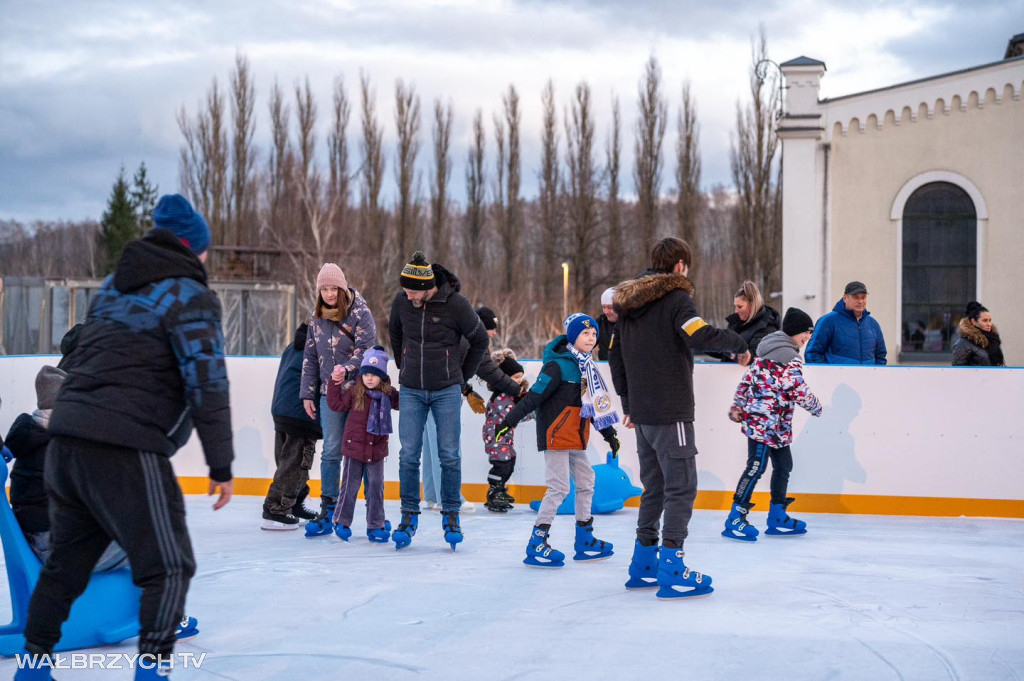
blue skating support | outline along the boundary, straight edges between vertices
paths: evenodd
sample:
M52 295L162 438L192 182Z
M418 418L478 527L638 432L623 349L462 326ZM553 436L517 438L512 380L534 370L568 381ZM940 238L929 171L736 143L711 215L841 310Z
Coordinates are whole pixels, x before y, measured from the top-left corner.
M138 618L141 590L133 585L129 567L93 575L86 590L75 602L63 627L61 639L55 647L55 651L65 651L114 644L138 635ZM42 565L29 546L9 504L6 494L0 494L0 538L3 546L13 614L11 623L0 628L0 656L11 656L22 651L25 645L24 633L30 596L38 581ZM0 473L0 489L6 484L8 473L5 465Z
M594 466L595 478L595 490L591 508L592 514L598 515L611 513L623 508L626 501L642 494L642 489L633 485L627 472L619 466L618 459L608 452L606 456L606 463ZM570 491L557 510L557 515L571 515L575 513L575 482L570 478ZM530 508L539 512L541 500L530 501Z

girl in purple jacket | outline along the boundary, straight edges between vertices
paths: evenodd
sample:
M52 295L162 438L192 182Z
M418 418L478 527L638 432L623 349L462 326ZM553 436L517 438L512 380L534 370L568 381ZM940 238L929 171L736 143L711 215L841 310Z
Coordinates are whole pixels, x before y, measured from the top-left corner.
M330 410L347 414L341 450L344 463L338 502L332 518L335 534L344 541L350 540L354 508L360 486L365 476L366 482L364 492L367 510L367 535L371 542L386 543L390 538L390 523L385 519L384 502L384 460L388 454L388 436L393 432L391 414L399 405L399 391L392 386L387 373L388 358L383 347L375 346L364 354L359 372L359 379L351 389L343 392L342 385L332 382L328 386L327 399Z

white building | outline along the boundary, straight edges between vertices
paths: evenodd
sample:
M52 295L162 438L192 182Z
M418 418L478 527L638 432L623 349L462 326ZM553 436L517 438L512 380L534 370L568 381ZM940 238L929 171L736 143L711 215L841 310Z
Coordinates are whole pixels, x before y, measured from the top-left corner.
M817 317L831 310L849 280L863 281L869 290L869 309L883 327L891 363L946 361L967 300L981 300L991 311L1002 336L1007 365L1024 365L1024 315L1018 306L1024 268L1024 84L1024 33L1011 39L1004 60L866 92L820 100L819 86L826 64L803 56L780 65L786 84L784 114L777 127L783 148L783 307L797 306Z

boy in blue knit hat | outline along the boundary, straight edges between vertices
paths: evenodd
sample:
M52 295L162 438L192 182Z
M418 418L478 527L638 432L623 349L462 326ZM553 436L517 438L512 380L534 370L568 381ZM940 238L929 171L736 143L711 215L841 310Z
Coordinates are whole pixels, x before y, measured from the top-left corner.
M596 366L592 353L597 344L599 335L597 321L584 313L573 313L562 322L566 333L559 335L546 346L543 354L544 364L535 384L496 429L496 439L502 438L530 413L536 412L538 450L545 454L547 487L526 552L525 565L541 567L563 567L565 555L548 544L549 531L559 506L570 491L570 474L576 483L575 515L576 528L574 561L604 560L613 554L613 544L594 538L591 504L594 491L595 475L586 453L591 422L608 443L614 454L619 450L619 444L613 424L620 421L606 386Z

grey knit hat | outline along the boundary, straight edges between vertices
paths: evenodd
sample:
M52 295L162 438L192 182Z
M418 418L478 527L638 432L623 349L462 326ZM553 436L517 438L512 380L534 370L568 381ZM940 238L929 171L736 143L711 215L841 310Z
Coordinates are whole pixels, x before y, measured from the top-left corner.
M46 365L42 367L38 373L35 380L35 386L37 398L37 407L41 410L54 408L58 392L63 382L67 375L64 371L55 367Z

